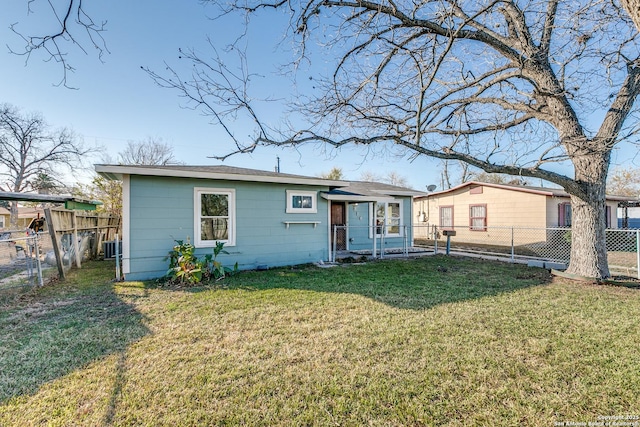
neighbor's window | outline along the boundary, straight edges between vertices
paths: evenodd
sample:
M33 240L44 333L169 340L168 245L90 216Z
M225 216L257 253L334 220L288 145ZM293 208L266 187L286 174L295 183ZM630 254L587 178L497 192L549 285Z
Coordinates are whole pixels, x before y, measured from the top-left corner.
M376 203L375 214L376 235L379 236L383 234L386 236L401 236L402 220L402 204L399 202L387 202L383 203Z
M4 222L4 216L0 216L0 228L4 228L5 227Z
M572 211L570 202L566 202L558 204L558 227L571 227L572 223ZM610 228L612 225L612 217L611 206L605 205L605 224L606 228Z
M453 216L453 206L441 206L439 210L439 224L440 228L447 229L454 229Z
M571 203L567 202L565 203L560 203L558 206L558 226L563 227L571 227L572 222L572 218Z
M286 213L317 213L317 192L311 191L299 191L287 190L286 193L287 200Z
M487 227L487 210L486 205L470 205L470 211L469 218L470 230L477 231L486 231Z
M229 246L235 245L235 190L231 189L223 189L195 188L195 245L198 247L206 247L215 246L216 242L222 242Z

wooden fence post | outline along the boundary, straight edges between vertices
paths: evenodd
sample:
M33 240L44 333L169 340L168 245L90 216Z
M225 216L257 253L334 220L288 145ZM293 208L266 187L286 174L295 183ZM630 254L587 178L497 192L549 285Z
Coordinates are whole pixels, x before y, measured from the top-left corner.
M59 243L57 238L56 231L56 225L52 219L51 211L50 208L45 208L45 215L46 221L48 225L49 232L52 242L54 252L58 269L59 277L63 281L65 278L62 255L60 251Z

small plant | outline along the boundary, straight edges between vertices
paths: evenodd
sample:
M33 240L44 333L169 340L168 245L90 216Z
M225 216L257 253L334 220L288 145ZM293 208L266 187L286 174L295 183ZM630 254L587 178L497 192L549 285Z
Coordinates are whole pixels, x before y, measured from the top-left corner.
M238 270L238 263L236 262L233 269L228 267L223 266L221 262L217 260L218 254L229 254L224 248L224 242L216 242L216 245L213 249L213 254L205 254L203 263L205 268L205 275L209 278L216 280L219 280L229 275L235 274Z
M219 280L231 274L235 274L238 270L238 263L236 262L233 269L228 267L223 266L221 262L216 259L220 253L229 254L224 248L224 242L216 242L216 246L213 249L213 254L207 254L202 259L198 259L194 254L195 248L189 241L175 240L176 244L165 259L171 261L166 276L170 282L177 283L183 285L193 285L199 283L204 280Z
M194 254L195 247L187 241L186 243L181 240L175 240L176 244L170 252L167 257L170 261L169 269L166 274L170 281L182 284L195 284L201 282L203 275L202 268L202 264Z

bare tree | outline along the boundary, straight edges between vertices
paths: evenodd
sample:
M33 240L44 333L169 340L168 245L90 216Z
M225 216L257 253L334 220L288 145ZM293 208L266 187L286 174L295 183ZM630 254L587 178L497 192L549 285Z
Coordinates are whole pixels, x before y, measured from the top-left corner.
M83 147L82 142L69 130L65 128L54 130L50 129L42 116L37 113L25 114L15 107L10 105L1 105L0 110L0 178L0 187L3 191L18 192L29 190L36 190L40 188L42 177L46 175L47 185L51 187L60 182L59 177L63 168L78 168L82 163L82 157L92 151ZM17 226L17 202L11 202L11 226Z
M68 86L68 73L76 71L69 59L68 48L73 46L86 55L90 47L102 61L102 55L109 52L102 34L106 29L106 22L96 22L86 10L86 4L81 0L29 0L25 2L25 22L15 22L9 28L21 39L24 44L22 48L9 47L10 52L19 55L25 56L27 63L31 58L31 56L39 52L43 54L43 60L59 64L62 70L62 76L58 84ZM38 33L42 28L33 30L28 18L36 13L36 9L38 14L49 14L49 21L53 23L53 29Z
M572 197L573 228L570 273L597 278L609 277L605 239L605 189L612 148L638 131L636 120L626 120L638 111L633 107L640 88L640 46L638 32L630 16L615 1L585 0L577 2L488 0L481 2L460 0L411 2L377 1L305 0L299 7L288 1L234 2L224 13L242 12L246 14L278 12L290 14L289 37L299 42L301 58L312 61L318 43L337 58L327 79L314 79L316 90L295 105L307 124L291 119L296 125L287 130L269 128L256 112L255 101L249 95L250 83L256 80L242 60L239 68L227 66L218 55L206 60L194 51L181 52L181 57L192 63L192 75L186 78L170 67L165 75L148 70L159 85L178 90L192 105L222 124L237 146L236 152L249 152L261 145L293 145L318 141L338 147L347 144L393 143L417 155L462 161L487 172L537 178L560 184ZM257 123L252 141L242 140L230 127L240 110ZM573 174L561 174L552 166L562 161L573 166ZM602 111L602 121L595 128L590 122L593 111Z
M615 168L609 175L607 182L607 187L608 193L616 195L635 197L640 197L640 170L629 168Z
M118 160L120 164L131 165L162 165L181 164L175 158L173 152L173 147L166 143L160 138L152 138L150 137L145 140L138 142L128 141L127 147L123 151L118 154Z
M173 147L163 142L161 138L154 138L150 137L145 140L138 142L129 141L126 148L117 154L117 160L120 164L129 165L161 165L180 164L175 158L173 154ZM122 182L118 181L108 180L100 176L96 175L90 184L84 185L77 183L73 190L73 194L89 199L102 201L104 203L98 207L98 210L117 215L122 215ZM113 161L107 154L103 160L109 164Z
M221 124L237 146L237 152L249 152L261 145L293 145L308 142L324 142L338 147L350 143L371 144L389 141L415 154L462 161L487 172L539 178L561 185L572 196L573 228L570 273L597 278L609 277L605 240L605 187L612 149L637 131L634 104L640 89L640 65L638 35L640 27L638 0L579 0L575 2L515 0L427 0L419 2L344 0L265 1L235 0L222 13L288 13L291 21L285 35L300 43L299 66L312 57L317 43L337 59L328 77L317 79L316 91L295 105L308 125L296 123L289 131L271 128L258 115L249 93L249 83L258 77L250 73L242 56L240 68L227 66L220 58L204 59L194 51L182 51L181 57L193 63L191 78L182 77L171 67L162 75L147 70L159 85L179 90L185 98ZM253 141L245 141L231 128L240 110L256 122ZM561 174L549 165L568 161L573 167L573 174ZM594 111L602 112L602 120L596 127L590 123ZM67 0L70 7L82 4Z

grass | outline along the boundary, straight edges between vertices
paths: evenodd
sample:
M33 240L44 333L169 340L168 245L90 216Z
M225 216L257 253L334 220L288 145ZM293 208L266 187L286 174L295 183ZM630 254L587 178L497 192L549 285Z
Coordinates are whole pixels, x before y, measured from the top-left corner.
M140 282L110 283L114 265L103 262L88 263L64 283L30 292L0 292L0 425L382 425L551 425L562 422L596 422L600 416L637 415L640 407L640 353L640 293L636 290L551 280L545 271L516 265L438 256L408 261L386 261L324 269L309 267L243 273L214 286L191 289L168 288Z

